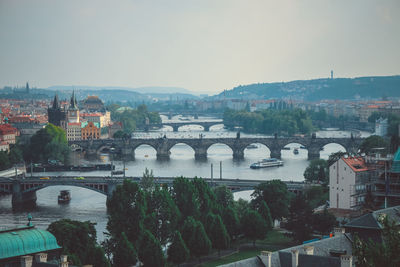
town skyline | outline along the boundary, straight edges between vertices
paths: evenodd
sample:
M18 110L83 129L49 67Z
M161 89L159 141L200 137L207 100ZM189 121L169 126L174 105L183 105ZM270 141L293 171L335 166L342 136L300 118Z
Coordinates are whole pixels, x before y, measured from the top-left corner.
M73 85L137 87L156 86L181 87L194 92L214 94L239 85L266 82L275 82L329 77L332 69L335 77L348 77L394 75L400 73L398 46L400 45L400 37L396 34L400 20L396 15L400 8L398 1L354 1L350 3L342 1L310 1L306 3L291 1L277 3L270 1L256 1L251 4L239 1L195 1L191 2L169 1L168 5L159 1L120 1L116 4L102 1L69 2L47 1L5 1L0 2L0 27L2 48L0 52L0 85L22 85L28 80L32 87L46 87L59 84Z

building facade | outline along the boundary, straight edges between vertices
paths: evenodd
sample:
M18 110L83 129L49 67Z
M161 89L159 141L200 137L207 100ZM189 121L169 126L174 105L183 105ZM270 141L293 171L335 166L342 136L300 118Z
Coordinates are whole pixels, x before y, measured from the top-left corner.
M81 127L81 138L82 140L95 139L100 139L101 134L100 127L98 123L88 122L82 122Z
M57 93L54 98L52 107L48 108L48 122L52 124L60 127L65 128L66 118L66 111L62 108L61 107L58 97Z
M16 137L18 134L18 130L10 125L11 124L1 124L0 127L0 142L3 142L9 144L15 144L16 142Z

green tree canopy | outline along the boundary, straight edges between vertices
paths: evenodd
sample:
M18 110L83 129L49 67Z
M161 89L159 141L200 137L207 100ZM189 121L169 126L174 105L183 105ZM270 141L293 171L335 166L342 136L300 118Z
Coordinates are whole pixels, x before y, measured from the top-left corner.
M311 235L313 231L312 225L313 221L313 213L311 208L302 195L299 195L294 198L291 201L289 209L289 213L287 226L288 230L292 230L293 238L301 242L310 239Z
M158 266L162 267L165 266L166 262L161 248L161 245L158 240L154 237L150 231L146 230L145 230L140 241L139 252L139 258L143 264L143 266L148 267Z
M64 219L54 222L49 225L47 230L53 234L56 238L58 243L62 248L64 253L70 256L72 260L75 259L74 264L95 264L100 267L109 266L109 262L108 261L103 253L101 257L97 259L92 258L93 255L98 255L104 251L96 244L96 231L94 227L95 224L88 221L83 222L66 219Z
M154 177L152 169L150 172L147 168L145 168L145 172L143 174L141 181L140 180L141 188L145 191L152 191L154 188Z
M362 143L360 147L360 152L369 154L367 153L375 152L386 153L388 150L388 144L385 139L381 137L376 135L372 135L372 136L367 137Z
M200 221L196 221L193 217L190 216L186 218L181 231L183 239L189 250L191 254L197 257L208 254L211 249L211 241L207 235L203 225Z
M135 265L137 262L137 254L135 249L131 242L128 240L124 232L122 232L119 236L114 254L113 261L113 266L125 267L129 267Z
M118 239L121 232L125 232L128 239L131 243L135 244L142 232L143 228L143 224L145 217L145 212L147 208L144 192L140 189L138 184L128 180L124 180L123 184L117 186L111 197L107 199L107 209L109 216L107 227L107 229L113 237Z
M65 131L61 128L49 123L46 127L40 130L34 135L31 137L30 142L29 148L26 153L25 157L28 161L39 162L47 162L49 159L58 160L64 163L67 163L70 150L69 151L68 143L66 138Z
M273 226L273 223L269 208L265 202L266 201L262 201L260 205L259 206L258 210L259 214L260 214L266 223L267 229L268 230L272 230Z
M313 159L309 164L309 165L304 172L304 176L306 180L306 181L313 182L321 182L325 184L329 182L329 171L327 161L322 159Z
M210 212L207 216L206 221L206 229L207 235L210 239L213 247L218 250L219 254L221 249L224 249L229 247L230 242L230 238L225 226L222 221L221 217L219 215L215 215L211 213Z
M222 219L224 224L231 239L232 239L238 234L240 223L236 210L233 207L229 206L225 208L224 207L222 214Z
M264 239L266 236L268 230L266 222L264 220L261 215L257 212L249 209L246 212L243 216L241 222L241 228L243 233L245 237L253 241L253 245L255 245L255 241L258 239Z
M8 155L6 151L0 151L0 170L4 170L10 168L10 163Z
M332 214L325 208L323 212L321 213L317 213L313 215L313 230L323 234L328 234L338 223L335 216Z
M218 186L213 189L215 195L216 201L220 206L224 207L228 207L233 206L234 201L234 197L233 196L232 191L225 186Z
M198 201L198 194L196 189L194 185L187 179L183 177L179 177L173 180L172 196L183 217L184 218L190 216L197 218L199 214L199 208L200 204Z
M264 200L270 210L271 216L273 220L282 218L288 215L288 208L290 200L291 195L287 188L286 184L279 180L272 180L267 182L259 184L255 189L251 196L253 197L252 204L253 207L258 210L258 209L261 204Z
M189 259L190 254L189 250L186 245L182 238L181 233L180 235L179 231L175 231L174 238L173 236L172 242L168 249L168 260L173 263L179 265L179 264L184 262Z

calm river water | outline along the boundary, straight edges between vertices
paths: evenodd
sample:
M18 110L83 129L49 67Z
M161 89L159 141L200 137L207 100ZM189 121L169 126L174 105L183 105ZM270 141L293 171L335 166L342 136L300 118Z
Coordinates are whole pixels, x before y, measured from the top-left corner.
M211 177L211 164L213 164L213 178L220 178L220 163L222 167L222 178L229 178L269 180L274 179L300 181L304 180L303 173L308 164L307 157L307 150L299 149L299 154L295 155L292 148L300 148L300 144L288 144L289 150L282 150L283 167L278 167L254 170L249 168L250 164L264 158L269 157L269 149L261 144L256 148L245 150L245 159L238 161L232 159L232 150L225 145L215 144L209 148L207 160L199 161L194 159L194 152L188 145L178 144L171 149L170 161L160 161L156 159L156 152L151 146L143 145L136 149L135 160L126 163L126 176L141 176L146 168L153 170L154 176L162 176ZM103 240L107 218L105 202L107 197L93 191L77 187L63 186L53 186L37 191L37 207L27 210L13 211L11 205L11 196L0 197L0 227L12 227L18 225L23 225L27 223L27 213L30 212L33 217L33 222L37 227L45 229L52 222L64 218L84 221L89 220L97 223L96 227L99 240ZM186 137L198 138L200 132L206 137L234 137L236 133L225 130L222 125L213 126L209 132L203 132L201 126L182 126L178 132L172 132L172 128L166 128L157 132L145 133L135 133L135 137L146 138L151 138L166 134L169 138ZM61 189L70 189L72 200L68 205L58 205L57 200L57 195ZM321 158L327 159L331 153L345 150L342 146L335 144L328 144L321 153ZM317 137L350 137L350 132L338 131L321 131L317 133ZM71 173L66 172L57 174L69 174L77 176L104 175L110 175L110 172L95 171L97 172ZM250 191L235 193L235 198L250 199ZM104 154L95 162L109 162L110 158L108 154ZM78 153L73 156L76 162L86 162ZM122 170L124 164L120 161L114 161L117 170ZM242 137L259 135L253 135L241 134ZM178 116L173 120L180 121ZM362 133L363 136L368 136L368 133ZM45 175L50 173L41 173Z

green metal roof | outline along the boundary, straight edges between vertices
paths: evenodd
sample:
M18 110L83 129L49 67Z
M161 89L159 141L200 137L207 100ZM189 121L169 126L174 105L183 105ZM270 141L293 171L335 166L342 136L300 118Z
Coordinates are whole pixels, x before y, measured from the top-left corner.
M32 227L25 227L23 228L18 228L4 231L0 231L0 259L4 259L9 258L30 254L62 248L57 244L56 238L50 232Z
M392 166L391 172L396 173L400 173L400 147L399 147L396 153L395 153L393 161Z

